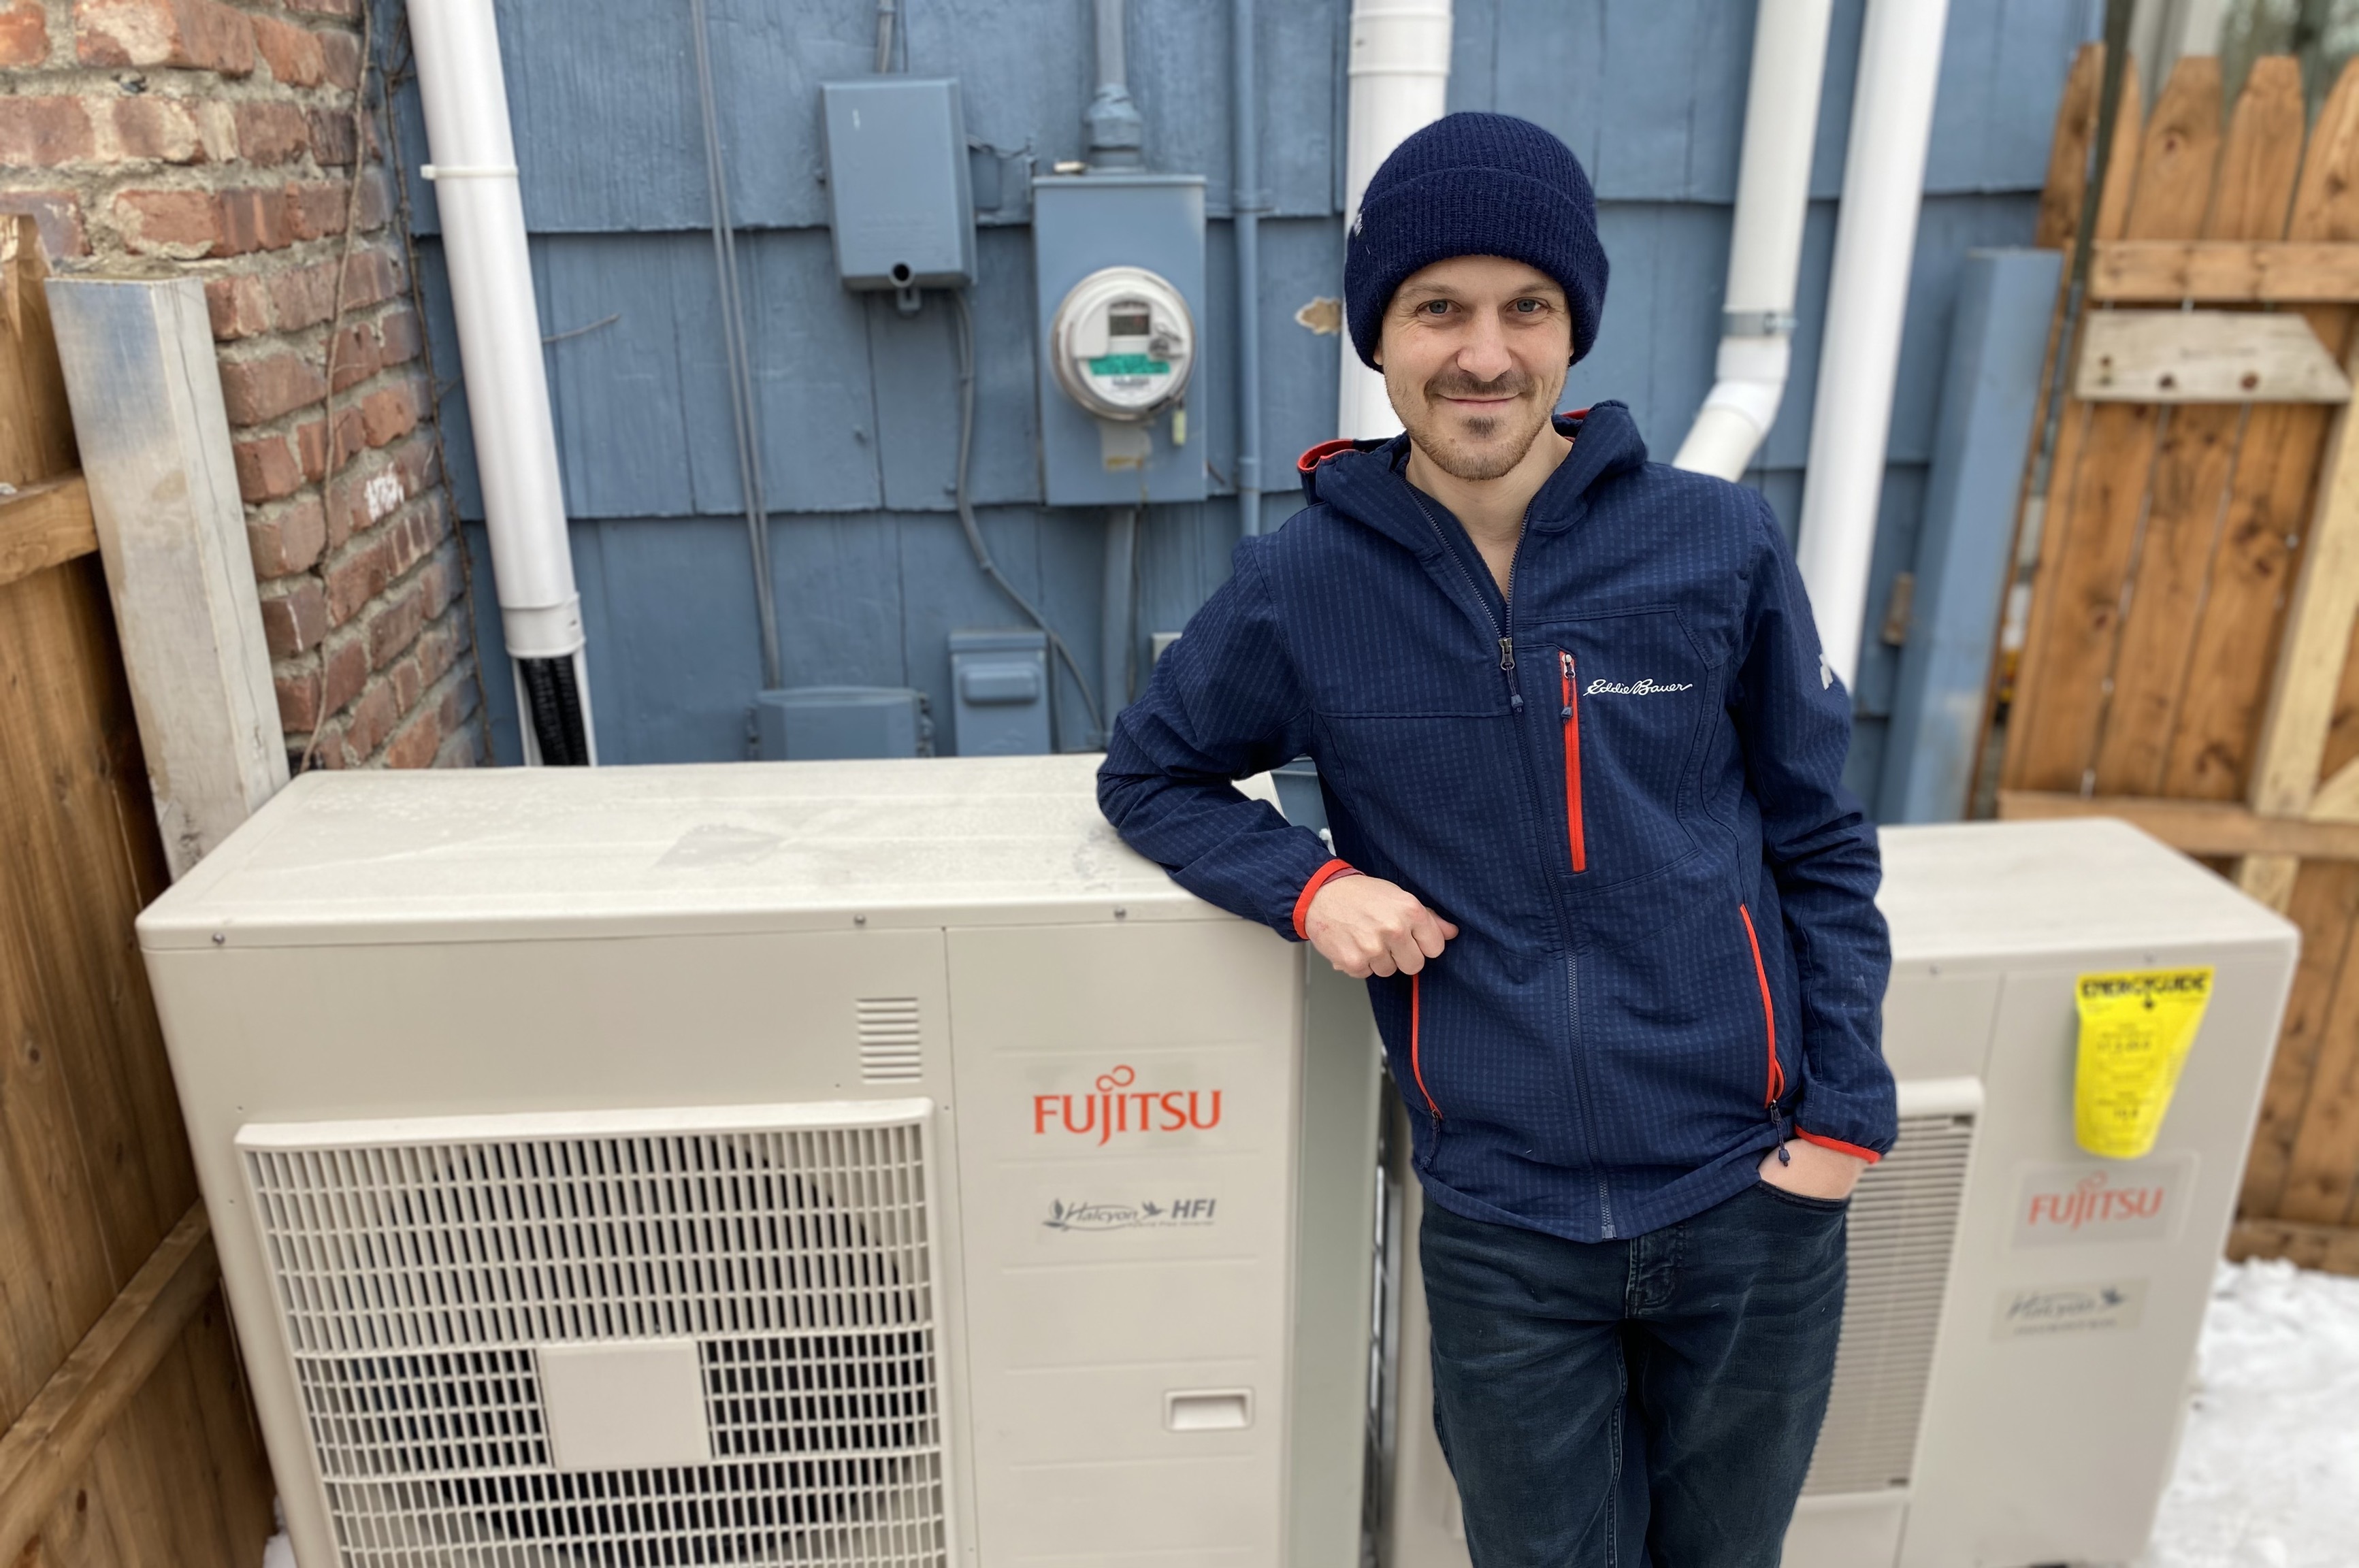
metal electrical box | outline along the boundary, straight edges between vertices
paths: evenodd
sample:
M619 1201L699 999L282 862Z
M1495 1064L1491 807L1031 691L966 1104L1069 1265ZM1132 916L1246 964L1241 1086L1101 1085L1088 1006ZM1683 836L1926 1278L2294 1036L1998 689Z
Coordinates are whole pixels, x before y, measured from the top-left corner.
M764 761L854 759L924 757L932 755L932 724L925 694L911 688L814 686L764 691L756 697L756 727L759 757Z
M958 630L951 634L956 753L963 757L1046 754L1052 750L1047 636L1037 628Z
M1202 177L1185 175L1094 172L1038 179L1033 182L1038 376L1044 495L1051 506L1117 506L1202 500L1207 493L1201 378L1184 379L1174 373L1191 365L1208 337ZM1067 369L1066 382L1098 375L1118 392L1101 406L1120 409L1117 383L1137 379L1147 387L1151 411L1143 418L1104 418L1085 409L1060 379L1060 361L1087 355ZM1075 322L1075 312L1100 312L1104 319ZM1122 268L1114 288L1097 276Z
M840 278L851 289L894 290L964 287L974 276L974 233L968 154L958 82L887 75L821 86L832 232Z

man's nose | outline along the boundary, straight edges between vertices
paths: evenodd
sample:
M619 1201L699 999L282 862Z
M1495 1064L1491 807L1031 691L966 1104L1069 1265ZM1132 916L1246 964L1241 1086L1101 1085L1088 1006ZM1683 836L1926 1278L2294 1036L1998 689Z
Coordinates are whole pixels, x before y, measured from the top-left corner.
M1466 336L1462 342L1457 358L1458 368L1467 376L1484 382L1495 380L1509 372L1515 365L1504 332L1497 320L1487 313L1480 313L1476 317Z

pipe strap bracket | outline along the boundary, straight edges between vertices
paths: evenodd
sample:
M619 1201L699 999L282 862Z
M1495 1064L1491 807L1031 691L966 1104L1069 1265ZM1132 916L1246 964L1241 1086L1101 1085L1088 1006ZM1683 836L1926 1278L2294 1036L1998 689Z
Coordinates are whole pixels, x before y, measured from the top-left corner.
M1723 310L1723 337L1791 336L1796 330L1799 319L1793 310Z

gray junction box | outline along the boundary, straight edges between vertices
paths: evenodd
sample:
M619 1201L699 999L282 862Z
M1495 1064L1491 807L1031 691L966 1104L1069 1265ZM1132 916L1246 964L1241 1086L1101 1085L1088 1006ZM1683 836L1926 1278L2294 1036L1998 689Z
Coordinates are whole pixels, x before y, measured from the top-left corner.
M759 758L764 761L859 759L924 757L932 755L932 724L925 694L914 689L846 686L811 686L765 691L757 694L754 710Z
M955 749L960 757L1048 754L1052 748L1047 636L1036 628L957 630L951 634Z
M1144 267L1170 283L1185 300L1200 343L1210 336L1206 291L1203 179L1193 175L1096 172L1035 179L1033 183L1036 299L1035 332L1044 495L1050 506L1118 506L1203 500L1207 494L1201 400L1192 395L1180 405L1190 414L1185 442L1174 443L1175 416L1160 413L1145 429L1149 448L1142 460L1112 459L1097 421L1057 385L1052 324L1069 292L1084 278L1107 267Z
M855 291L962 287L973 279L975 255L969 163L959 85L955 80L882 76L866 80L822 84L821 89L832 232L839 275Z

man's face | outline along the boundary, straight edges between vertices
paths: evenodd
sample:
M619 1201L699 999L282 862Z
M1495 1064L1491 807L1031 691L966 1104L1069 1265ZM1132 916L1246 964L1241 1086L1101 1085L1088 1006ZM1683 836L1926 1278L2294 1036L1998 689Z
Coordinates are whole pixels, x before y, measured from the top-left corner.
M1495 256L1462 256L1434 263L1411 275L1397 290L1383 320L1377 356L1394 408L1419 451L1445 473L1466 482L1499 478L1521 462L1549 420L1563 387L1571 354L1571 321L1562 289L1544 273L1527 265Z

